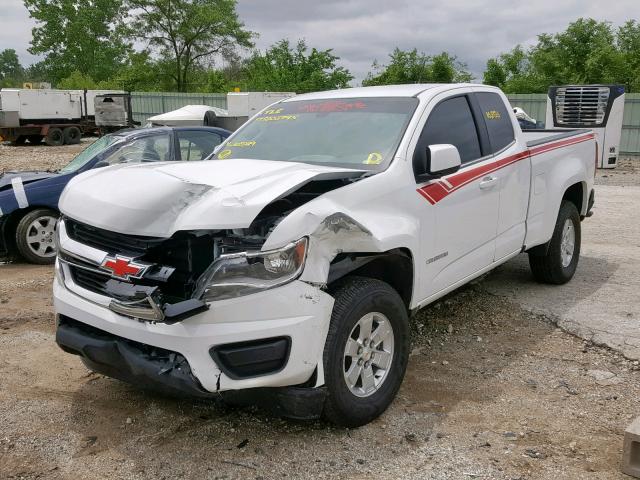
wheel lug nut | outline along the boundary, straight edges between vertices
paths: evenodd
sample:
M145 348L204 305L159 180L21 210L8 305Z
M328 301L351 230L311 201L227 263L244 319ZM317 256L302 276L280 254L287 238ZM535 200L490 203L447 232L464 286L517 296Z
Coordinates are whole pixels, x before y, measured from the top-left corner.
M359 359L357 363L358 363L359 366L362 366L363 362L363 359Z
M363 352L363 348L361 347L360 347L359 346L357 354L358 353L360 356Z
M369 346L372 348L374 347L374 341L373 340L371 341Z
M367 368L370 366L370 362L368 360L367 363L366 361L364 365L366 369Z

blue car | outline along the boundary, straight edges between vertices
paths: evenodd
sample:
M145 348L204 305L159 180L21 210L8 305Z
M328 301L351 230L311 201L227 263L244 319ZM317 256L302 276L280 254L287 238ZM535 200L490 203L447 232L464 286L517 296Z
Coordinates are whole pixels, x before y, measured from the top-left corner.
M56 221L59 215L58 204L61 193L67 184L74 176L91 169L124 163L204 160L231 132L224 129L211 127L160 127L121 131L101 137L76 156L68 165L56 172L5 172L0 175L0 256L18 254L30 263L43 264L52 263L55 259L54 233Z

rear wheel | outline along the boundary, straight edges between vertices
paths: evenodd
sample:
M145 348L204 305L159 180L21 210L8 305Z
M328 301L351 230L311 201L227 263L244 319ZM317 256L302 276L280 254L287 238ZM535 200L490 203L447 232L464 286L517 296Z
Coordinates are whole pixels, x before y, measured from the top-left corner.
M325 382L328 392L323 414L326 419L342 426L355 427L368 423L383 413L393 400L402 382L407 366L409 346L408 316L404 303L396 291L387 284L378 280L353 276L347 280L334 292L335 302L324 351L324 366Z
M532 272L536 280L543 283L558 284L564 284L571 280L576 270L579 259L581 240L581 225L578 210L572 202L563 201L560 208L552 238L544 255L534 251L529 253L529 261Z
M50 209L37 209L28 213L20 220L16 229L16 245L19 252L24 259L32 263L39 264L50 264L54 262L56 253L54 241L55 226L58 217L58 213Z
M68 127L64 129L63 133L64 137L64 143L70 145L75 144L79 144L81 140L82 134L81 130L77 127L73 126L72 127Z
M49 129L45 138L45 143L50 146L59 146L63 145L64 141L64 136L62 130L58 128Z

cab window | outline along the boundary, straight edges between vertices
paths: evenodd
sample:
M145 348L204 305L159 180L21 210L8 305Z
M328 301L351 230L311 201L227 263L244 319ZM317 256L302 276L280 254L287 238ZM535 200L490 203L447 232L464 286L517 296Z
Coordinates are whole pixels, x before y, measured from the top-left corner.
M489 92L478 92L475 95L481 110L488 132L492 153L498 152L513 142L515 137L511 118L503 100L498 94Z
M479 138L476 126L468 100L466 96L458 96L443 101L436 106L429 115L421 136L420 144L425 146L437 144L453 144L458 150L463 164L482 157Z
M185 161L204 160L209 154L213 152L214 148L222 142L222 138L218 133L203 131L186 131L177 131L178 136L181 160Z
M123 146L103 160L110 165L121 163L132 163L147 162L166 161L171 160L170 151L170 139L168 135L164 134L160 135L151 135L136 139Z

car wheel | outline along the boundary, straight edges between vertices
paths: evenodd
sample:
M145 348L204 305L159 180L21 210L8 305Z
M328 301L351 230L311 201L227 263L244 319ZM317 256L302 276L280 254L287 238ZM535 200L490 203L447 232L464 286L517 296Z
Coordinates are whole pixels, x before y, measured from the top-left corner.
M82 134L81 130L77 127L68 127L63 130L64 139L64 143L70 145L79 144L81 140Z
M19 252L23 258L31 263L40 264L50 264L54 262L56 253L54 238L55 228L58 216L58 213L50 209L36 209L26 214L19 222L16 229L16 245Z
M571 280L575 273L579 259L581 242L581 225L578 210L572 202L563 201L560 208L552 238L544 255L534 252L529 252L529 264L535 279L540 282L554 284L564 284Z
M328 393L324 407L323 416L328 420L341 426L356 427L368 423L384 412L393 400L402 382L408 361L409 341L408 314L404 303L397 292L389 285L379 280L359 277L347 278L333 293L335 301L323 355L325 382Z
M58 128L49 129L45 138L45 143L50 146L59 146L63 145L64 141L64 136L62 130Z

